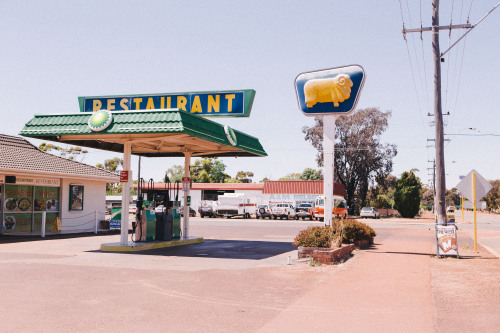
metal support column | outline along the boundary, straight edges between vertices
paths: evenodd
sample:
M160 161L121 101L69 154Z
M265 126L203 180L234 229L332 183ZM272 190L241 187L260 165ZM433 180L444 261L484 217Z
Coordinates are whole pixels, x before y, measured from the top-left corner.
M129 214L130 194L130 187L132 180L132 176L130 171L129 173L129 178L128 182L123 183L122 194L121 225L121 236L120 241L121 245L127 245L128 243ZM124 142L123 163L123 169L129 171L131 170L131 142Z
M334 166L335 144L335 123L338 116L334 115L322 116L323 122L323 138L324 184L324 194L325 198L324 211L324 222L325 226L332 226L333 208L334 199L333 201L334 185Z
M183 215L184 213L183 222L183 237L188 239L189 235L189 208L187 203L187 199L190 194L190 190L186 191L183 191L184 195L183 202ZM184 153L185 158L184 167L184 177L190 177L190 165L191 153L186 151Z

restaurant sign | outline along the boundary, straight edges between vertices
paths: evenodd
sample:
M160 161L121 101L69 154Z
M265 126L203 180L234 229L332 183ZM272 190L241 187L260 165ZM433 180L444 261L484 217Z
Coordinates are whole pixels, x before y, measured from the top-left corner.
M220 91L206 92L191 92L139 95L99 96L83 97L79 97L80 112L95 112L100 110L117 111L141 111L159 109L177 109L185 111L189 113L206 117L249 117L255 94L255 90L249 89L245 90Z
M10 183L12 184L21 185L47 186L59 187L60 185L60 179L59 179L38 178L19 176L11 177L11 178L16 180ZM5 175L0 175L0 182L1 184L5 183ZM9 181L6 182L9 183Z

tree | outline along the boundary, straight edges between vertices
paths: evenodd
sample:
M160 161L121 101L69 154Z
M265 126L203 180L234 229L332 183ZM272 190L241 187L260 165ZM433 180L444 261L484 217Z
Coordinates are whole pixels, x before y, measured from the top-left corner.
M104 164L100 163L96 164L96 167L99 168L103 169L107 171L115 173L117 171L118 167L122 167L123 165L123 159L117 157L110 159L106 159L104 162Z
M212 168L210 172L210 177L213 183L224 183L227 179L231 178L223 171L225 171L226 165L220 161L216 158L214 158L214 160L212 164Z
M460 205L461 202L460 197L456 188L452 188L451 190L447 190L445 194L445 201L447 206L455 206Z
M426 190L421 196L421 205L426 208L424 209L431 210L434 204L434 193L433 189L426 189Z
M252 183L252 179L251 179L254 175L254 173L252 172L246 171L248 172L242 171L238 171L235 177L228 180L229 183Z
M174 183L177 182L181 182L184 175L184 168L180 165L173 165L172 167L168 169L165 173L164 180L165 183L170 182Z
M190 167L190 171L193 182L202 183L222 183L231 177L225 173L224 173L226 165L216 158L210 158L206 157L204 158L195 160L193 164Z
M310 168L306 168L302 173L300 176L300 179L303 180L318 180L322 179L322 175L321 175L320 171Z
M104 164L100 163L96 164L96 167L99 168L103 169L107 171L115 173L116 172L118 168L123 166L123 159L116 157L115 158L104 160ZM120 183L107 183L106 186L106 193L109 195L116 195L121 194L122 190L122 184Z
M301 174L302 173L292 173L288 174L284 177L279 178L279 180L285 181L292 180L300 180Z
M484 200L487 204L487 208L491 210L500 208L500 180L492 180L494 181L489 181L493 188L488 192L484 198Z
M49 153L56 153L60 156L67 159L71 160L75 160L76 157L80 157L80 163L84 159L88 151L81 148L77 146L75 147L71 146L67 147L63 147L43 142L39 146L38 148L43 151Z
M320 171L311 168L307 168L301 173L292 173L288 174L284 177L279 178L279 180L287 181L288 180L318 180L322 179L322 175Z
M370 183L377 179L384 179L392 170L392 158L398 154L395 144L384 144L379 140L387 128L391 112L382 112L377 108L372 107L358 110L351 116L340 117L336 122L335 145L334 180L345 185L347 194L346 201L352 213L365 206ZM305 140L310 142L318 151L316 159L319 167L323 167L323 119L317 116L314 127L304 127Z
M420 202L421 198L420 194L421 184L420 179L412 172L406 172L405 170L402 174L400 179L396 183L396 187L394 197L395 207L404 218L414 218L418 214L420 207Z

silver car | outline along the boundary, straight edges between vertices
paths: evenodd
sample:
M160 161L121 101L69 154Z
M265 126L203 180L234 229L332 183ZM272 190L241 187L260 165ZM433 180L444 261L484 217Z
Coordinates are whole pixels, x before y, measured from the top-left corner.
M372 218L376 219L380 218L380 213L376 208L372 207L363 207L360 213L360 217L363 218Z

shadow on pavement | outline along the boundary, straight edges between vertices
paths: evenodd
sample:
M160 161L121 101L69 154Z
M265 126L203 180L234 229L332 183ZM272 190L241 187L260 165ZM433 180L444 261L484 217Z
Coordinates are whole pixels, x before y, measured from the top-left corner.
M203 243L174 247L170 247L143 251L135 252L115 252L118 253L141 255L192 257L224 258L229 259L261 260L281 254L292 251L297 249L288 242L253 241L231 240L205 239ZM88 251L91 252L101 252L99 251Z

